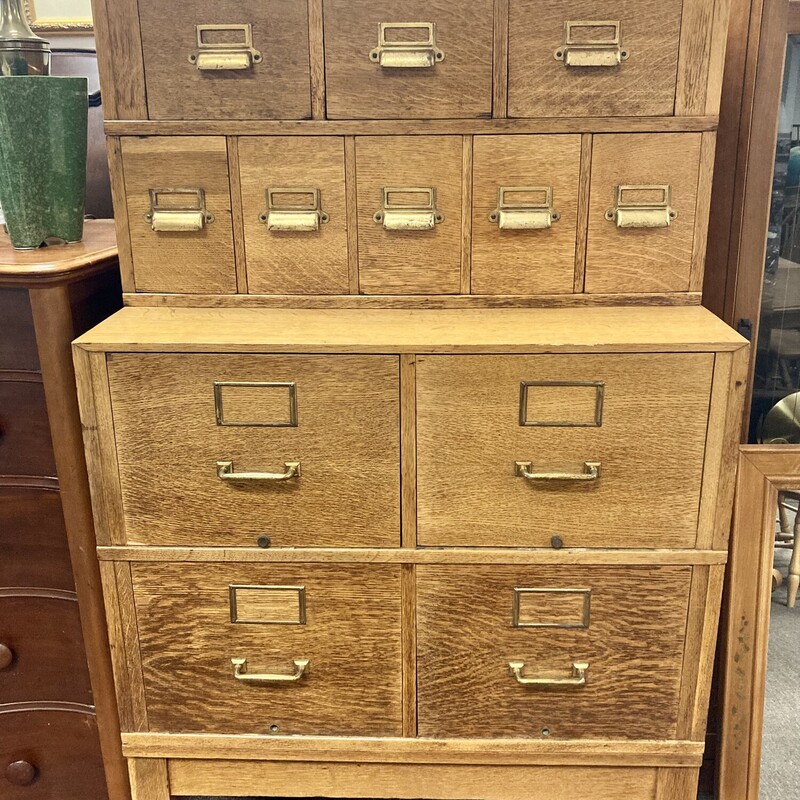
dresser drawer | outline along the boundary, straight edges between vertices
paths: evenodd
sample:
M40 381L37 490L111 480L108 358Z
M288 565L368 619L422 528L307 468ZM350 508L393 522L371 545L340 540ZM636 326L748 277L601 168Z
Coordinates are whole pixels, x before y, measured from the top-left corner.
M0 291L0 318L3 322L4 333L0 340L0 370L39 370L39 360L35 331L28 291L24 289L15 289L5 288Z
M234 256L227 146L224 137L127 137L122 139L123 165L136 291L143 292L234 294L237 290Z
M419 732L420 736L467 738L513 737L567 739L675 739L692 567L684 566L499 567L421 566L417 567Z
M151 119L189 119L308 118L311 113L308 22L307 3L295 0L218 0L212 4L204 0L184 0L177 9L167 15L161 0L138 0L148 108Z
M360 137L356 139L359 269L360 291L366 294L457 294L460 290L462 223L462 136L410 136L406 137Z
M74 590L74 583L59 490L24 486L2 486L0 490L0 587L46 587L65 590Z
M594 136L585 289L589 293L686 292L689 288L692 268L700 166L702 133L679 134L615 134Z
M696 539L714 356L705 353L663 354L591 354L512 356L421 356L417 358L418 543L431 546L596 547L693 548Z
M108 365L127 542L140 544L254 547L266 537L273 546L393 547L399 542L399 365L396 356L194 355L159 355L110 355Z
M30 380L0 379L0 475L55 476L56 472L43 385L39 376L32 375Z
M0 795L5 800L44 800L82 798L94 800L105 800L107 794L103 764L100 753L96 719L94 714L76 710L45 709L38 710L8 710L0 708Z
M248 292L255 294L345 294L349 292L344 154L344 140L340 137L241 137L238 142L247 268Z
M414 119L488 117L492 112L492 66L493 4L491 0L472 0L468 3L455 4L442 0L327 0L324 4L324 26L328 117L334 119L361 118L410 118Z
M679 0L560 0L543 4L537 0L509 0L509 115L513 117L652 116L672 115L675 109L683 2Z
M168 732L313 734L318 735L402 735L402 670L400 622L400 567L395 565L300 565L134 564L133 589L137 611L144 686L150 730Z
M581 153L581 135L558 136L477 136L474 140L472 229L472 293L521 295L573 293Z
M22 589L2 589L0 593L0 695L3 703L34 701L61 701L92 705L92 697L76 597L48 590Z

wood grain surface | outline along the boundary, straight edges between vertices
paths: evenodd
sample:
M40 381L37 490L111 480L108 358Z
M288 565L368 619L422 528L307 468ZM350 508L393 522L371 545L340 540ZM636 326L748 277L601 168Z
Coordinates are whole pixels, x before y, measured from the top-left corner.
M219 0L211 6L204 0L187 0L167 20L160 0L138 0L149 114L152 119L224 119L228 118L253 119L309 118L311 114L311 94L307 3L296 0ZM189 56L197 51L197 24L252 24L254 48L261 52L263 60L244 70L200 70L189 61ZM213 35L210 41L241 41L241 35L225 36Z
M281 294L339 294L348 292L347 218L345 196L344 144L342 138L255 137L240 139L238 143L247 265L248 291L252 293ZM267 210L266 188L312 188L320 191L321 207L331 219L312 232L271 232L259 216ZM290 197L291 202L308 202L308 195Z
M422 566L417 568L419 733L423 736L463 738L478 737L675 739L691 567L592 567L507 567L485 568ZM547 589L591 589L591 617L587 628L512 628L512 598L515 587ZM509 670L509 661L525 661L525 675L569 677L573 662L589 662L586 686L551 689L517 684Z
M401 590L400 567L388 565L305 565L163 565L133 565L133 578L150 730L180 732L357 735L402 735ZM228 595L230 585L305 585L306 625L232 625ZM235 681L230 658L246 658L248 673L293 672L292 659L310 658L309 673L296 683L257 685Z
M216 355L190 356L166 355L144 356L110 355L109 378L128 543L173 545L254 546L259 536L268 535L273 546L398 546L400 539L399 363L395 357L233 356ZM229 426L216 424L213 384L218 381L296 382L298 423L297 427ZM217 476L218 461L232 461L236 472L283 473L285 461L301 461L301 478L277 483L227 483Z
M157 290L174 292L235 293L237 288L234 259L227 149L225 139L217 137L160 137L143 139L127 138L121 140L128 216L137 291ZM154 232L145 218L150 209L150 189L200 189L204 190L206 210L216 217L199 232Z
M674 109L683 0L641 0L611 4L601 0L558 0L544 4L534 0L510 0L509 79L509 117L535 117L671 115ZM612 20L620 22L622 47L631 55L616 68L569 68L553 55L564 43L564 27L565 21L598 21ZM595 35L605 39L606 32L591 28L578 33L583 41Z
M479 136L474 139L472 226L472 293L477 294L548 294L571 293L573 289L581 156L581 140L579 135L565 136ZM562 216L549 230L502 230L488 216L497 209L499 187L550 187L553 193L553 207ZM528 192L507 195L508 202L533 202L542 200Z
M34 371L39 370L39 361L31 309L28 293L25 289L3 288L0 292L0 317L3 321L4 335L0 339L0 370L17 371L27 370Z
M56 473L48 416L41 376L31 372L0 372L0 475L19 475L53 477Z
M403 0L399 3L388 0L325 0L324 12L328 117L332 119L372 118L376 119L407 118L488 117L492 112L492 70L493 14L492 0L472 0L468 3L455 4L444 0ZM384 68L370 60L369 53L378 45L379 23L411 22L433 22L436 26L436 44L445 54L445 59L432 67L408 70ZM408 40L413 34L398 30L396 38Z
M567 547L692 547L696 538L714 355L663 353L649 355L503 356L417 357L418 541L424 545L549 547L554 535ZM520 385L522 381L603 382L605 395L601 426L520 426ZM601 474L596 482L528 481L515 475L516 461L532 462L535 470L581 472L584 462L601 462ZM580 409L569 406L568 387L550 386L554 399L565 398L561 422L581 422ZM546 409L529 410L530 421L547 421Z

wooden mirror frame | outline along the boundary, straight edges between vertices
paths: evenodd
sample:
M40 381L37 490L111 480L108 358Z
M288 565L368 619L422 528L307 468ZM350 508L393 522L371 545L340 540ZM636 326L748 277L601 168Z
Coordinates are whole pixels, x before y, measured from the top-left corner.
M721 743L718 766L717 797L721 800L758 800L764 714L764 703L778 491L800 491L800 446L784 445L748 445L740 448L735 507L727 577L728 590L724 612L720 655L722 684Z

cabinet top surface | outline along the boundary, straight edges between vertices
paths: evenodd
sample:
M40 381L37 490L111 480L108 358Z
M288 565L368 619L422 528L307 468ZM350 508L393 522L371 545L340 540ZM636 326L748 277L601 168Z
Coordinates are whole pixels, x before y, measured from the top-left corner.
M68 245L54 245L33 250L13 250L9 237L4 234L0 235L0 285L36 285L40 283L82 277L86 272L115 266L118 253L114 224L114 220L92 220L85 223L83 241Z
M84 350L128 352L332 352L369 353L526 352L655 351L664 350L707 351L738 350L748 342L706 309L699 307L646 307L612 308L444 310L282 309L143 308L126 307L75 341Z

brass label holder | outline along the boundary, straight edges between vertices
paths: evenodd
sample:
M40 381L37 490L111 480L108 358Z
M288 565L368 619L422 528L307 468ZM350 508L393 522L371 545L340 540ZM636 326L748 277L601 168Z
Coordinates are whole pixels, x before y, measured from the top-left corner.
M560 213L553 208L553 189L549 186L529 186L525 187L498 187L497 208L489 216L490 221L497 224L500 230L542 230L551 228L552 224L561 218ZM518 200L509 200L507 196L513 194L523 194L542 197L539 202Z
M215 216L206 210L204 189L180 189L171 188L167 189L149 189L150 209L143 217L150 225L152 230L158 232L199 232L208 224L214 222ZM177 203L164 203L163 199L168 197L177 198Z
M378 46L369 53L370 60L384 68L413 68L431 68L445 59L445 53L436 46L436 23L419 22L379 23ZM394 30L418 30L423 33L417 39L406 41L389 40L387 33Z
M254 48L253 41L252 24L196 24L196 36L197 50L189 55L188 60L200 70L205 71L232 70L241 70L248 69L264 60L261 52ZM208 42L205 34L226 32L237 32L241 34L241 40L230 42Z
M314 232L319 230L321 223L327 223L331 217L321 209L321 193L318 188L300 187L283 187L266 189L267 210L261 214L259 218L261 222L266 224L269 231L276 232ZM309 199L305 202L291 199L304 196Z
M622 47L621 25L620 21L599 21L572 20L564 22L564 44L553 53L556 60L563 61L566 67L576 68L595 67L604 68L615 67L630 57L630 51ZM610 31L610 36L603 38L584 38L579 35L579 31L587 29L605 29Z
M512 612L512 627L521 628L589 629L591 620L591 589L563 588L550 589L536 588L518 588L513 589ZM525 596L539 597L556 601L572 598L576 600L580 606L580 618L572 622L546 622L541 621L535 622L526 618L523 609L524 600Z
M672 197L672 189L670 185L620 185L615 188L615 205L606 212L606 219L622 229L653 229L669 227L679 214L671 207Z
M431 187L422 188L416 187L383 187L382 192L382 207L373 216L375 223L383 225L384 229L394 231L418 231L433 230L437 224L441 224L446 217L436 208L436 189ZM396 202L392 199L394 195L409 195L421 197L421 202L408 204Z

